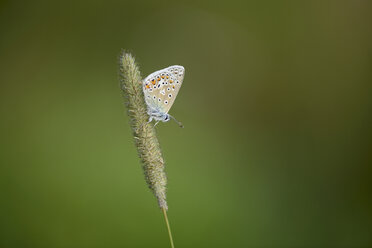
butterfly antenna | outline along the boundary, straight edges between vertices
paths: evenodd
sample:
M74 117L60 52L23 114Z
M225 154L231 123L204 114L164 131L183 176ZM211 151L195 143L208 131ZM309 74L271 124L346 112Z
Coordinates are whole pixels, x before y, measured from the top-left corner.
M160 121L157 121L154 126L155 127Z
M175 119L173 116L169 115L181 128L184 128L183 124Z

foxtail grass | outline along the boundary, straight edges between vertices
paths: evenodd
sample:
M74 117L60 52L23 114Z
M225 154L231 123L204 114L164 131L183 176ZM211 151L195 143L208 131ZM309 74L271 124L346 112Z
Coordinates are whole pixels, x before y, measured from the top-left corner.
M155 196L160 207L164 215L172 248L174 247L173 240L167 216L168 205L166 199L166 191L167 179L165 171L165 165L154 125L148 122L149 118L142 88L142 80L140 71L134 57L130 54L122 50L119 56L119 76L120 86L130 121L130 124L138 154L140 158L145 177L146 183Z

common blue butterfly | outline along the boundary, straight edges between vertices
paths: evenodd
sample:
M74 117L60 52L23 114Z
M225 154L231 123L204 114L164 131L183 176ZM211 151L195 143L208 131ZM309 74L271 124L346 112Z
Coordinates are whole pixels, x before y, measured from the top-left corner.
M149 123L153 120L157 121L155 125L160 121L165 122L169 121L171 117L182 127L183 127L181 123L177 121L174 117L168 114L169 111L174 102L177 95L183 82L185 71L184 67L179 65L174 65L164 69L154 72L145 78L142 83L146 103L148 108L147 112L149 116Z

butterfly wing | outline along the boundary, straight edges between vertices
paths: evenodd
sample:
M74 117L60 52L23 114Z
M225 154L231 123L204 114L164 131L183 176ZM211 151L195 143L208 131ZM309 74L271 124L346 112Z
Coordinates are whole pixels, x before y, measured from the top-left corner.
M185 70L182 66L175 65L155 72L146 77L143 81L143 89L147 105L152 109L157 110L162 113L167 114L173 104L183 82Z

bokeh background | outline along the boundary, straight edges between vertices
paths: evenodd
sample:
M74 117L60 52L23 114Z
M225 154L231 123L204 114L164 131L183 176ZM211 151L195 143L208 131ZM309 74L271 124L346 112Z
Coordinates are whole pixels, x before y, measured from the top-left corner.
M0 247L170 247L164 221L155 199L145 184L119 89L116 58L123 47L135 55L144 75L173 64L181 64L187 69L184 84L170 113L185 124L182 130L173 122L158 124L158 132L166 163L169 182L168 192L169 216L174 235L176 247L370 247L372 243L372 184L371 180L372 144L371 126L372 96L372 62L371 1L235 1L77 1L8 1L0 2L0 146Z

